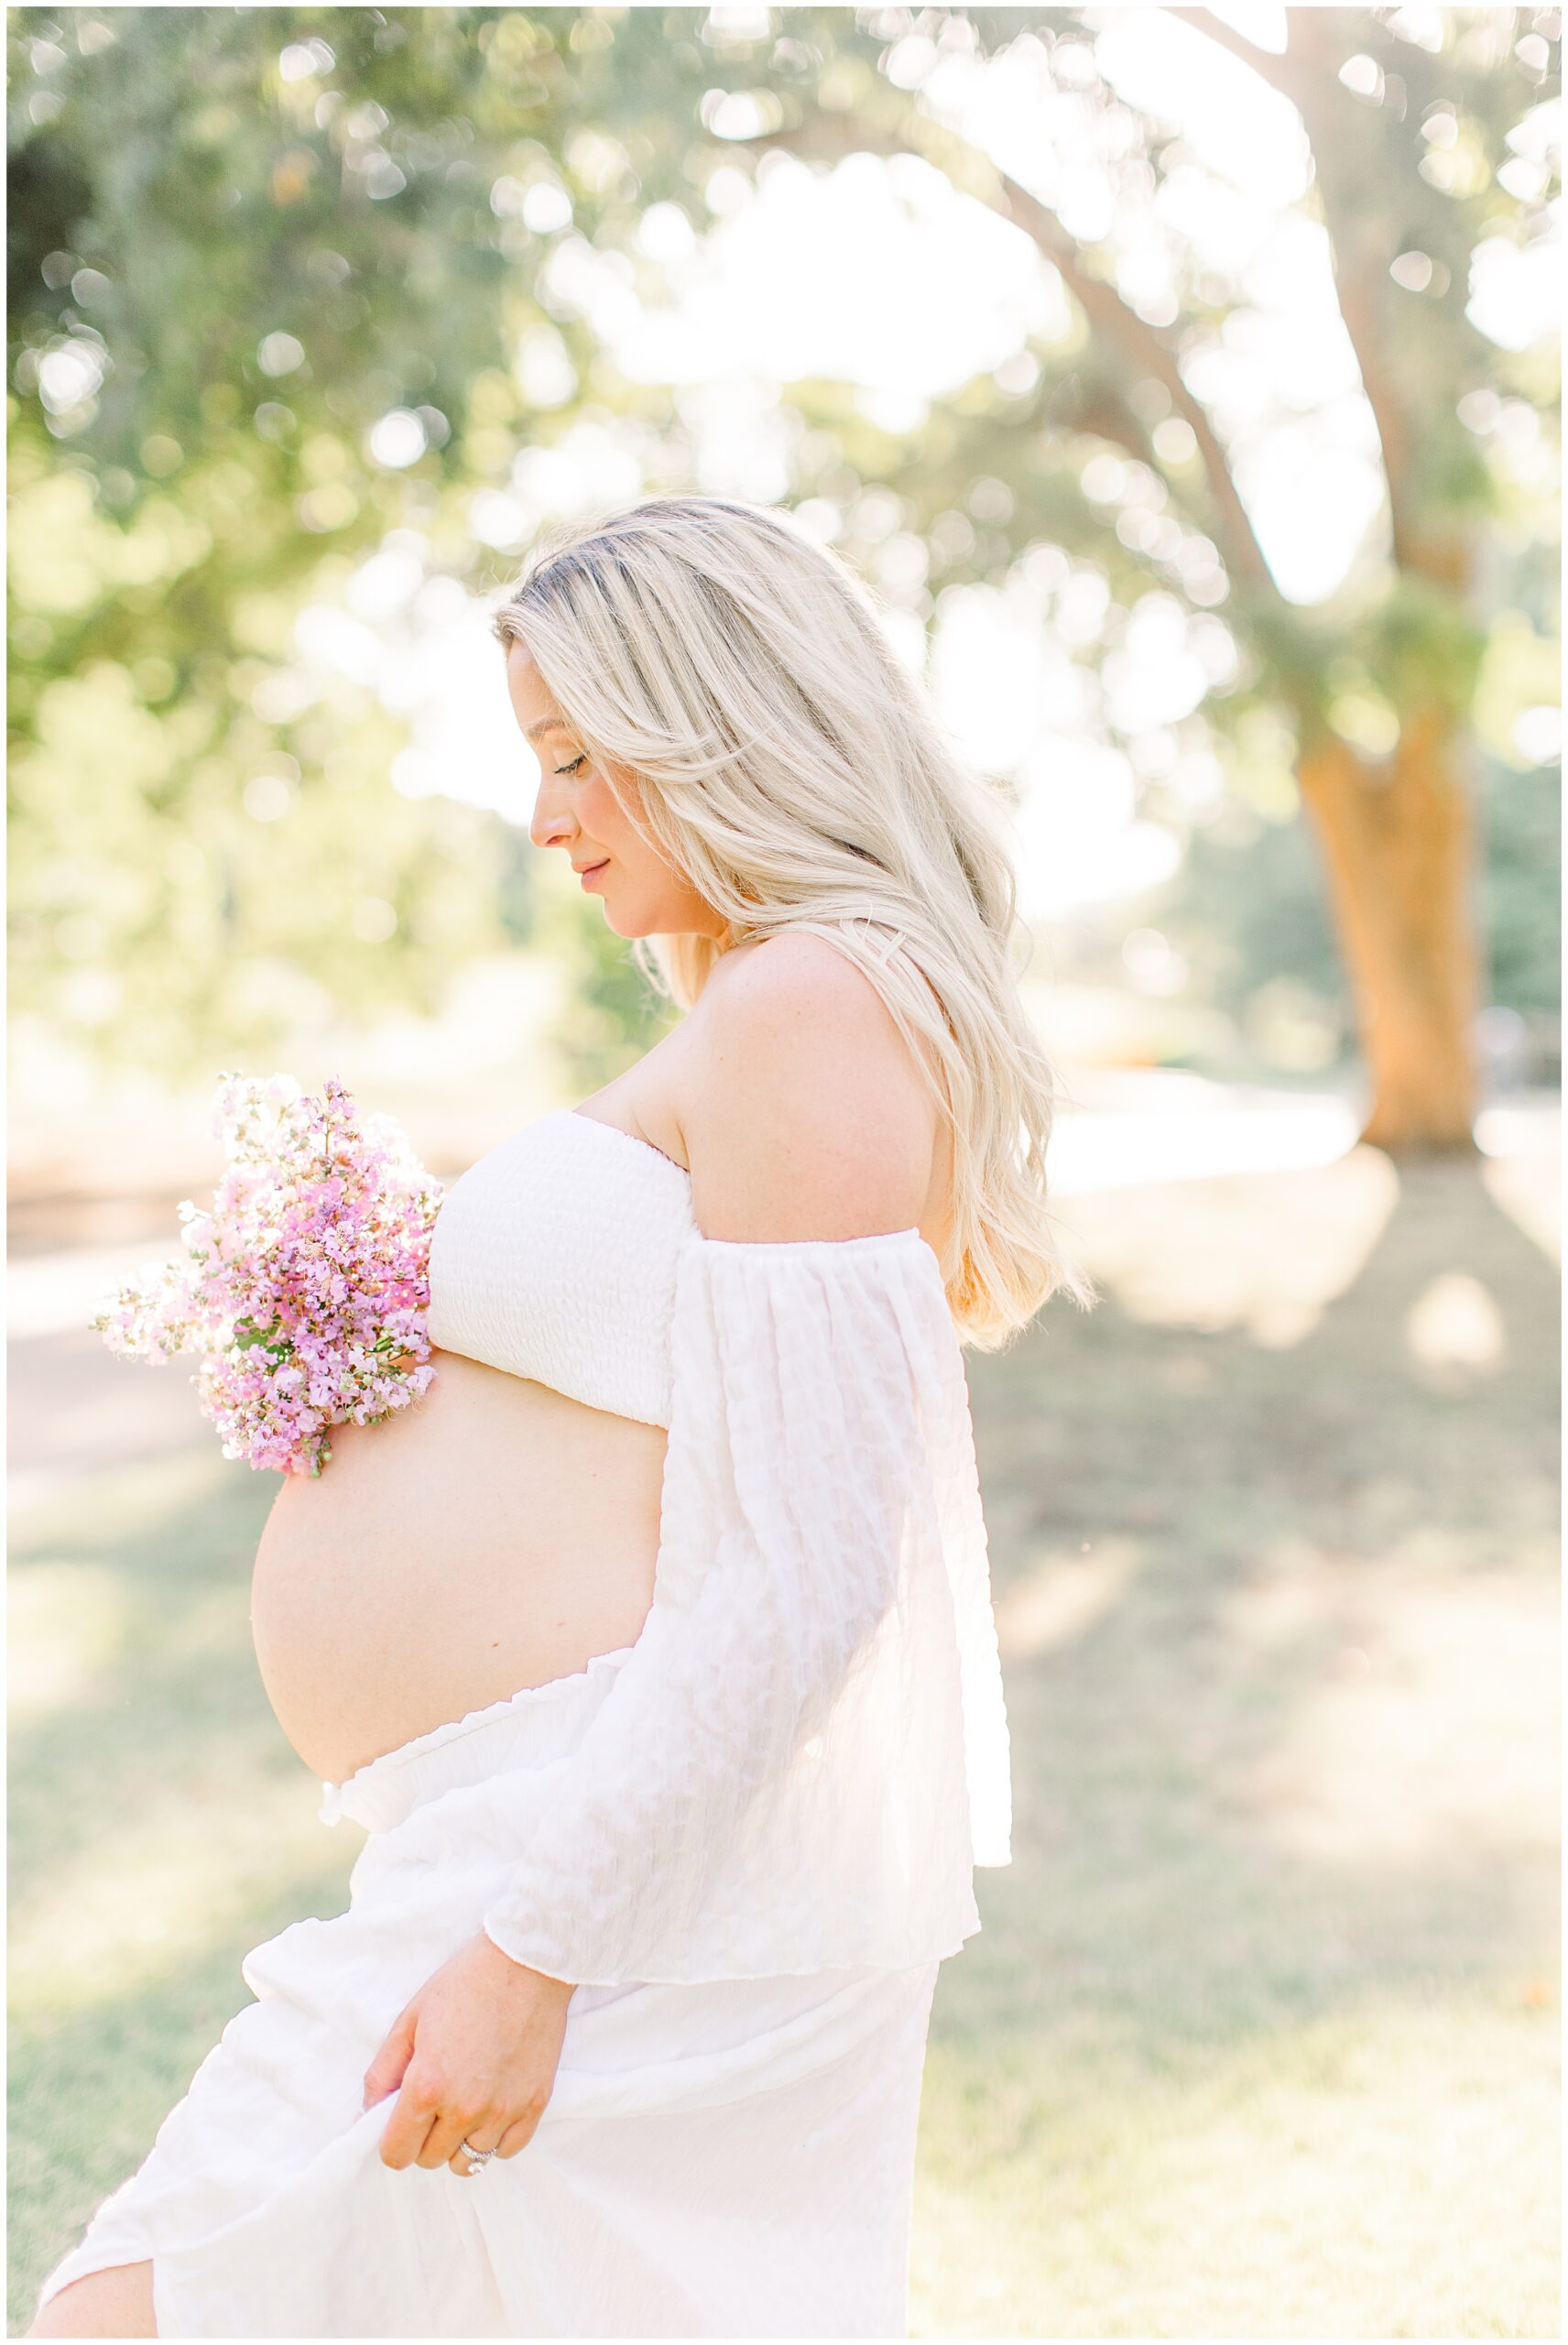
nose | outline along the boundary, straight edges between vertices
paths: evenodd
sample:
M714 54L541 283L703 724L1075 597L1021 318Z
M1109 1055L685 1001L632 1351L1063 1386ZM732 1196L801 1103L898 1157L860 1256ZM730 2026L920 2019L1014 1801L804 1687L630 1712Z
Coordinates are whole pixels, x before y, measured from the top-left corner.
M552 786L553 777L545 769L541 778L529 828L529 837L538 846L568 845L575 834L577 827L564 793Z

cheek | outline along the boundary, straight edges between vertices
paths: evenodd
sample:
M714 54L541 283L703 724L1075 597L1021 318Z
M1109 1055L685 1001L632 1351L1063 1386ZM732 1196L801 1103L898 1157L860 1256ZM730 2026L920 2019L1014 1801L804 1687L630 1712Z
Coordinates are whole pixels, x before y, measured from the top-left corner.
M594 777L578 794L578 812L584 827L591 830L596 836L604 836L607 825L615 826L618 822L618 810L607 787L601 779Z
M584 829L613 849L636 850L642 842L606 781L595 775L579 800L579 814Z

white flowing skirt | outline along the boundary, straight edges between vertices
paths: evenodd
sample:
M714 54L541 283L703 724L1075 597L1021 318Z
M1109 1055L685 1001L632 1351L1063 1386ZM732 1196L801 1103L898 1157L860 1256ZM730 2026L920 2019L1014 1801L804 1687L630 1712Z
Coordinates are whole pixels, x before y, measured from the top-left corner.
M150 2258L160 2337L906 2336L909 2217L921 2075L938 1963L691 1984L582 1985L572 1998L553 2095L530 2143L474 2176L384 2165L377 2149L396 2096L361 2110L363 2075L407 2000L477 1929L507 1877L509 1856L493 1794L497 1772L563 1766L632 1647L416 1739L325 1792L323 1820L349 1814L370 1832L351 1875L348 1911L294 1924L248 1954L241 1971L256 2000L232 2019L135 2175L106 2200L44 2286L46 2297L89 2272Z

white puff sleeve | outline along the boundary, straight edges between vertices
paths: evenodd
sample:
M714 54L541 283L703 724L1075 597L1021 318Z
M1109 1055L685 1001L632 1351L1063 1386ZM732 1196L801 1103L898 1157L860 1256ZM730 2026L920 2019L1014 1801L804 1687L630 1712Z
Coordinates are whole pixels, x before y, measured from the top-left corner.
M571 1982L697 1981L861 1965L899 1967L953 1953L979 1926L971 1868L1009 1861L1010 1801L1007 1736L964 1366L935 1254L914 1229L845 1240L729 1242L691 1233L678 1259L671 1339L671 1394L653 1602L637 1645L528 1836L508 1889L484 1920L491 1940L517 1960Z

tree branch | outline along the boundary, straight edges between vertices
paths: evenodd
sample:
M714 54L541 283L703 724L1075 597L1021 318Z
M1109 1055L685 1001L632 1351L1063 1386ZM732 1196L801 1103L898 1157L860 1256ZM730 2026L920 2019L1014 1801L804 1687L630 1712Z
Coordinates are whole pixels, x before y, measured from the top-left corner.
M1261 49L1207 7L1167 5L1162 13L1184 20L1237 57L1291 103L1301 105L1302 76L1293 70L1290 54ZM1288 10L1287 16L1300 12Z
M1329 235L1340 309L1381 444L1389 508L1393 559L1401 569L1410 562L1413 542L1405 507L1410 431L1383 359L1377 328L1382 255L1358 256L1353 223L1341 214L1331 163L1331 114L1343 96L1328 39L1340 10L1286 9L1291 49L1283 55L1258 49L1227 22L1204 7L1172 5L1165 13L1185 20L1245 63L1298 108L1312 147L1320 203Z
M1107 283L1087 272L1078 246L1046 206L1006 174L996 172L1004 201L999 208L1034 240L1073 292L1090 322L1109 333L1133 360L1166 387L1175 409L1193 431L1219 519L1216 532L1225 543L1227 566L1251 584L1275 592L1272 578L1230 472L1228 461L1205 412L1181 378L1174 350Z
M1088 272L1080 248L1048 206L1016 181L963 136L929 117L917 116L899 132L868 122L864 116L818 114L798 126L760 133L736 144L783 149L807 160L833 161L858 151L888 156L913 150L945 170L949 180L1021 228L1057 269L1078 300L1091 326L1113 337L1133 362L1165 386L1175 409L1194 433L1216 515L1215 530L1232 574L1277 601L1279 594L1230 473L1228 461L1204 409L1181 378L1175 351L1160 332L1144 322L1108 283Z

